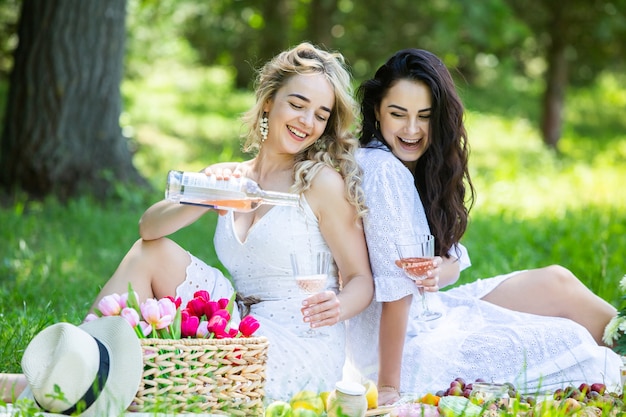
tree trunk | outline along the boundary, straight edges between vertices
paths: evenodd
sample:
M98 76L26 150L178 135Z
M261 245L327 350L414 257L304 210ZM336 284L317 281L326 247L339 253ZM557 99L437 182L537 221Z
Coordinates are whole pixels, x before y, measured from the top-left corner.
M146 184L133 165L128 141L122 134L119 122L121 107L120 86L124 56L126 0L23 0L18 30L19 43L15 52L14 66L12 71L0 151L0 188L10 192L19 188L36 199L53 193L62 199L82 193L91 193L99 197L105 197L113 187L113 181L129 181Z
M546 87L544 92L542 122L541 126L543 141L550 147L556 150L561 136L566 91L568 83L568 61L566 55L566 45L562 38L561 33L565 28L560 27L563 22L560 18L560 13L555 13L554 23L550 28L551 42L547 54L548 66L546 76Z
M333 22L332 16L336 12L337 6L337 0L311 0L309 8L309 14L307 30L310 40L316 44L323 46L327 49L332 49L333 41L333 37L331 33Z

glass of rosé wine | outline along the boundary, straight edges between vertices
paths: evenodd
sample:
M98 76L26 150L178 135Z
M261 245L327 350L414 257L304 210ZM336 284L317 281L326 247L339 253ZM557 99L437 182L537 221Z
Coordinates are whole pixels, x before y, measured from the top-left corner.
M308 252L299 254L291 253L291 257L292 271L297 285L303 295L307 297L322 291L326 288L329 269L332 258L331 253L324 251L320 251L312 254ZM310 328L305 332L298 335L301 337L324 337L329 335L319 331Z
M402 267L406 275L410 278L415 281L423 280L428 278L427 272L433 268L434 248L434 236L429 234L415 235L396 244L397 251L400 258L396 263L398 266ZM418 289L421 297L422 307L422 311L416 318L422 321L430 321L441 317L441 313L433 311L429 309L424 289L420 286Z

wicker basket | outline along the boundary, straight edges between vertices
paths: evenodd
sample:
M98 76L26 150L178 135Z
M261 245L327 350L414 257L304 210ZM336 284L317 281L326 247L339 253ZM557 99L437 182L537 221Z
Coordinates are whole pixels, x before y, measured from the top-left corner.
M188 412L195 413L205 412L240 416L263 415L263 406L266 362L269 343L266 337L251 337L228 339L182 339L178 340L158 339L140 339L143 352L144 370L139 390L128 411L182 413Z

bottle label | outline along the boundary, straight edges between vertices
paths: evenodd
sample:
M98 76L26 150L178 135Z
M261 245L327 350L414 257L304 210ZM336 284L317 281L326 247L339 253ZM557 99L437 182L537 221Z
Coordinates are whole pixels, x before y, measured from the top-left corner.
M208 176L202 173L184 173L181 182L181 192L185 199L200 199L205 200L210 199L221 200L219 199L237 200L246 198L246 194L240 190L241 186L241 182L239 178L232 178L229 180L216 180L214 176Z
M183 174L181 182L183 186L196 187L205 189L226 190L239 191L241 186L241 182L239 178L232 178L228 180L217 180L215 176L208 176L202 173L191 173L187 172Z

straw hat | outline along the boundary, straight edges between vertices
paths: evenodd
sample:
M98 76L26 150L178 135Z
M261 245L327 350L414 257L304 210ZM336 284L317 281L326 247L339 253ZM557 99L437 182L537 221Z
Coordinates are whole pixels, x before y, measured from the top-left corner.
M67 323L58 323L48 327L35 336L25 350L21 364L29 385L19 397L34 400L44 413L52 413L90 417L119 416L127 409L138 391L143 369L142 351L138 337L125 319L118 316L100 318L77 326Z

